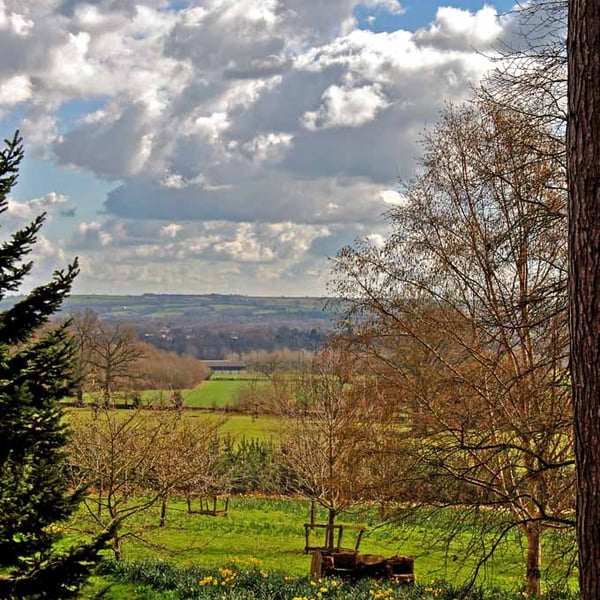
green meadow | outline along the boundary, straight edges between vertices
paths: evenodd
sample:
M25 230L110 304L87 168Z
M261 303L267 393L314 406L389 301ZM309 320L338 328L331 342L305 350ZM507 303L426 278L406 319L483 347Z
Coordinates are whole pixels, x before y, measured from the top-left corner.
M228 515L217 517L188 513L184 501L178 500L170 502L166 527L159 527L159 510L147 512L129 523L131 535L125 543L124 558L126 563L150 563L158 561L179 569L191 567L216 571L234 563L257 563L264 574L282 572L289 578L305 578L309 573L311 557L303 552L305 540L303 524L309 519L310 505L306 500L289 498L269 498L237 496L230 499ZM366 524L368 528L360 546L361 552L389 556L407 554L415 557L416 582L426 587L442 580L453 586L462 586L469 580L481 555L467 550L472 544L472 532L468 528L456 537L447 550L434 542L444 536L453 514L447 510L419 525L408 525L401 522L382 524L373 509L342 517L339 522L353 525ZM508 592L518 590L523 582L524 549L519 534L512 534L500 545L495 556L481 569L476 584L483 587L494 586ZM567 564L556 562L545 574L547 590ZM354 541L353 534L346 532L346 544L352 548ZM548 547L546 555L547 562L556 557ZM320 513L317 520L323 520L325 515ZM105 599L122 597L105 595ZM288 596L272 596L283 599Z
M255 416L240 414L207 413L190 411L185 414L186 419L204 419L208 418L216 420L224 419L220 432L225 435L229 435L236 439L240 439L243 437L250 439L255 438L264 441L278 438L278 418L265 415Z
M241 374L243 375L214 377L204 381L192 389L179 390L183 401L183 406L187 408L220 409L235 409L239 395L244 389L250 386L261 386L266 385L266 381L255 374ZM150 390L138 392L143 405L169 405L174 392L170 390ZM113 396L114 402L119 405L126 403L131 404L134 392L115 392ZM98 394L84 394L84 402L90 403L97 399ZM75 398L66 398L69 403L73 402Z

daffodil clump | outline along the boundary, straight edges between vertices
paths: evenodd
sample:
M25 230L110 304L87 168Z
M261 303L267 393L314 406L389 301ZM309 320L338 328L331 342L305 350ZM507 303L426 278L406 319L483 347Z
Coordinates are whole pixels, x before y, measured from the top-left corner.
M522 590L506 591L489 589L459 588L440 581L418 581L413 585L367 579L353 580L330 577L312 581L309 577L292 577L285 574L265 571L260 560L253 558L230 558L223 567L216 569L178 568L163 562L121 563L110 563L104 567L104 575L134 585L139 597L161 600L392 600L523 600ZM548 593L542 600L579 600L575 594L565 591Z

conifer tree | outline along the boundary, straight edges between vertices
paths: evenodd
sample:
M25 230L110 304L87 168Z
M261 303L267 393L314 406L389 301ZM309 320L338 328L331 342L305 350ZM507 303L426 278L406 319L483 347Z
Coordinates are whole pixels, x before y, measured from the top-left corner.
M87 577L108 534L103 535L89 543L59 552L56 548L62 526L77 507L81 493L70 493L64 471L64 448L68 438L68 431L63 421L58 401L70 391L72 386L72 344L65 327L43 328L69 292L78 270L76 261L64 270L56 271L48 284L39 286L8 309L0 312L0 598L67 598L73 596ZM45 217L43 213L25 227L10 234L2 232L4 240L0 245L0 301L10 292L17 292L34 264L27 259ZM0 149L0 216L7 211L9 194L16 182L24 150L18 132Z

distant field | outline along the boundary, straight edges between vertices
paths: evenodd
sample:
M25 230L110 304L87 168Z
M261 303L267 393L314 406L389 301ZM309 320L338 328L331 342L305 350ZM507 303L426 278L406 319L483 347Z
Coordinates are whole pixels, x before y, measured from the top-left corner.
M181 391L184 406L192 408L232 408L235 406L238 394L242 389L250 385L249 380L239 378L233 379L213 379L205 381L195 388ZM157 400L163 399L166 401L170 398L171 392L167 391L151 390L142 391L142 400L146 403L153 403ZM257 382L257 385L264 385L264 382Z
M230 414L219 412L189 411L184 413L184 418L202 420L210 419L210 421L225 420L219 432L223 435L229 435L236 439L247 438L254 438L262 440L274 440L278 439L279 422L277 418L269 416L254 417L250 415ZM71 423L93 418L93 411L88 408L68 408L65 412L66 420ZM124 418L132 411L123 409L117 409L117 413ZM148 411L149 416L156 413Z
M209 380L203 382L194 389L180 390L184 407L214 409L234 408L241 390L251 385L260 386L267 384L265 380L257 380L257 374L242 374L240 375L226 375L214 376ZM142 390L140 394L142 402L146 405L169 405L173 394L172 390ZM118 405L127 403L131 404L134 392L116 392L113 397L114 402ZM98 398L98 394L84 394L84 402L90 403ZM72 397L65 400L71 404L76 399Z
M238 379L212 379L204 382L194 390L192 390L184 395L184 405L191 407L209 407L216 406L216 407L235 406L239 392L250 385L263 386L267 383L264 381L256 381L251 384L251 379L236 378Z

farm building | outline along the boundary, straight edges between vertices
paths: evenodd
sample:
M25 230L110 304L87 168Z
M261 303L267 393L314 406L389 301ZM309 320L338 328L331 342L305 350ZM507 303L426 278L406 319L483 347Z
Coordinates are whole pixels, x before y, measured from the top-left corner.
M213 373L226 374L235 374L247 371L247 366L244 362L227 360L204 360L203 363L210 368Z

